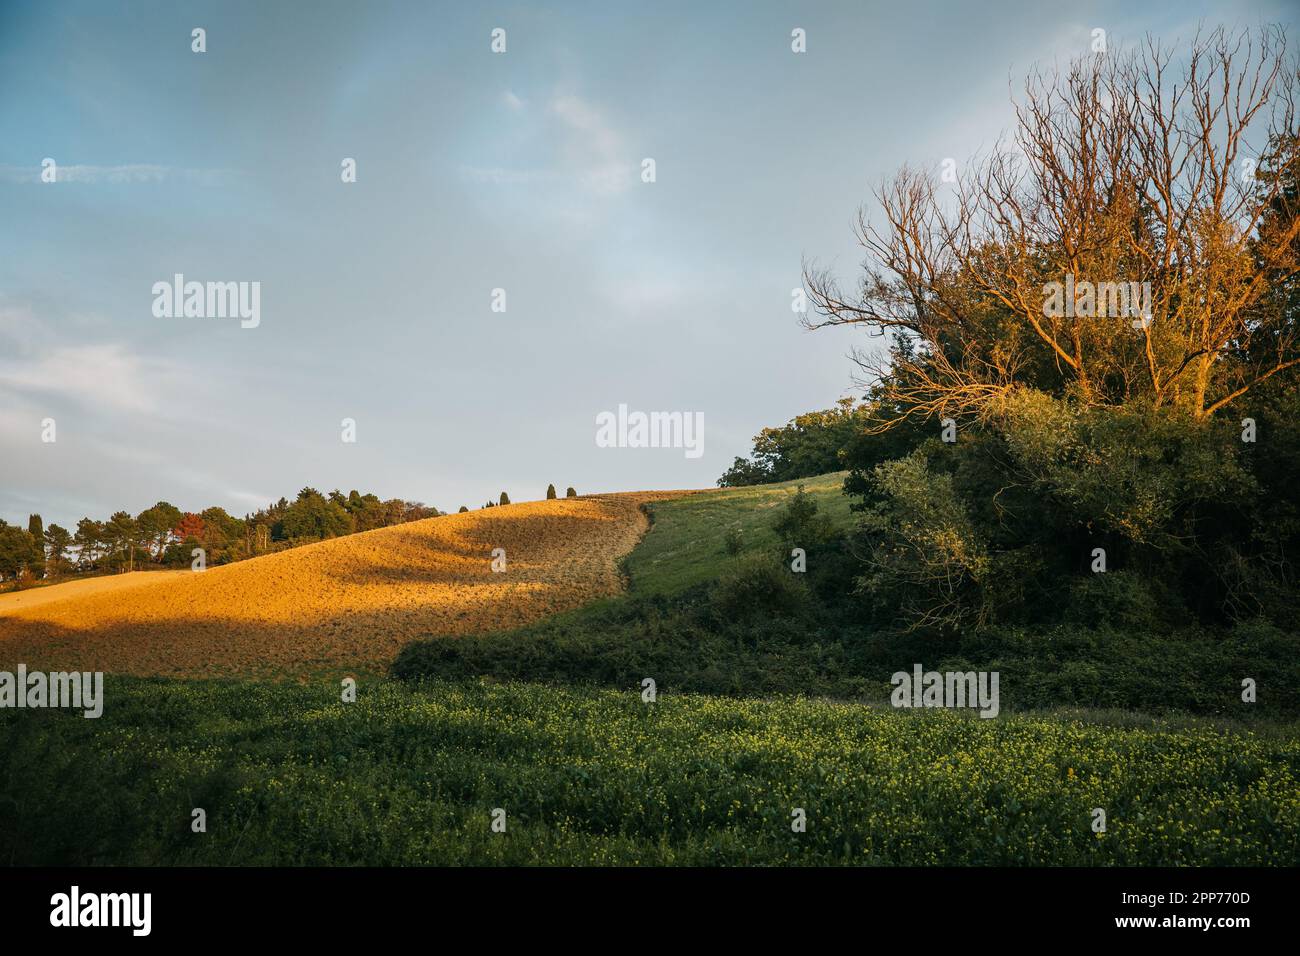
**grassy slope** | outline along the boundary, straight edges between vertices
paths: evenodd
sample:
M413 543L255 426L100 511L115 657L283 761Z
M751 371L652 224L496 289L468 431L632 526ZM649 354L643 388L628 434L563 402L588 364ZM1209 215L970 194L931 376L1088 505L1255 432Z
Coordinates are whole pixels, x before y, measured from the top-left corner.
M859 699L885 699L887 683L863 679L860 668L846 665L842 646L817 637L824 615L805 617L797 623L766 618L737 622L733 632L723 634L708 628L710 586L736 568L745 556L777 555L777 536L770 525L801 484L836 528L848 529L851 519L847 500L841 493L843 472L780 484L708 491L647 504L653 528L622 564L628 579L627 592L514 631L491 632L452 642L431 640L408 646L398 658L393 673L407 679L484 677L565 685L629 688L651 675L668 691L757 696L797 693ZM740 529L743 553L733 557L724 542L730 528Z
M1202 720L1159 721L1134 715L1007 715L991 722L949 713L914 713L789 697L748 700L664 693L653 707L642 703L634 682L615 690L456 680L411 687L394 682L364 681L358 704L339 704L338 686L115 679L110 682L105 717L92 721L68 713L0 711L0 863L49 863L829 863L1288 864L1300 861L1300 746L1292 726L1245 729ZM729 522L741 523L749 549L770 546L770 513L793 485L721 491L654 505L655 529L627 559L633 594L561 617L587 628L644 597L668 598L709 581L725 562L721 539ZM849 518L836 475L804 482L840 524ZM508 811L508 833L491 834L488 815L495 806ZM1106 809L1109 830L1100 838L1089 829L1093 807ZM190 832L190 809L208 810L209 833ZM807 833L790 832L793 807L807 810Z
M730 527L739 528L745 550L774 549L778 540L770 527L777 511L801 485L816 499L820 513L828 515L840 530L850 527L849 500L841 491L846 472L778 484L723 489L648 505L655 523L652 531L625 561L634 593L646 595L669 595L717 578L725 554L724 537Z

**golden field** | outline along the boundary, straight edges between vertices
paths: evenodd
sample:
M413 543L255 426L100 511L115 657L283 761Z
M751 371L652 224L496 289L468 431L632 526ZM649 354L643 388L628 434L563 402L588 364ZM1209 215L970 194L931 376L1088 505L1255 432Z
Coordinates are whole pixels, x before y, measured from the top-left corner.
M640 492L523 503L443 516L316 543L200 572L139 572L0 595L0 665L167 676L275 675L382 670L407 642L423 637L459 635L520 626L618 592L622 586L617 564L649 528L641 504L684 494L680 492ZM492 571L492 551L505 548L507 570Z

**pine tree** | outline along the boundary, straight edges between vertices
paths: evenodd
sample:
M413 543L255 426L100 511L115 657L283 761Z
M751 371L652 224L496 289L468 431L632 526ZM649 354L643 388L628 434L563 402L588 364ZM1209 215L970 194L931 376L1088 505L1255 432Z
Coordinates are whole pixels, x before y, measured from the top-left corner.
M500 495L500 505L506 505L510 504L510 500L506 492L502 491Z
M553 500L557 498L556 488L553 483L548 485L546 496L546 500Z
M46 574L52 576L61 575L69 566L67 555L72 543L72 536L67 530L56 524L51 524L44 532L44 543L48 549L48 559L46 565Z
M111 516L105 527L108 539L111 544L113 556L119 570L134 571L134 556L139 533L137 521L128 512L120 511Z
M44 530L42 518L38 513L29 515L28 531L35 543L31 571L34 576L42 579L45 575Z

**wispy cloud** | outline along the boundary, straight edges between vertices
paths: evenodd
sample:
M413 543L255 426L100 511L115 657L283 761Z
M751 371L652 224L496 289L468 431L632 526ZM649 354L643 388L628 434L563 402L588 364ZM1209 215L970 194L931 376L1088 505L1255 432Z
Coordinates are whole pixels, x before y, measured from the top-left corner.
M36 318L31 308L25 305L13 305L0 301L0 339L7 340L9 345L5 352L29 352L43 342L49 341L49 332Z
M623 138L601 112L585 100L575 95L562 95L554 97L549 105L549 112L558 118L568 132L562 150L566 166L586 185L598 193L609 194L623 191L631 185L634 163L627 153Z
M66 342L66 337L39 316L29 303L0 301L0 404L40 407L53 401L111 412L165 416L182 402L185 396L195 396L197 377L185 363L151 356L120 342Z
M541 111L531 111L542 121L528 126L523 144L515 143L513 151L542 156L551 155L550 163L544 160L533 166L519 167L470 163L460 166L460 175L467 181L497 185L513 185L543 182L573 184L595 197L609 197L623 192L633 184L638 160L629 154L624 138L603 112L582 97L566 93L551 96ZM528 112L528 104L511 90L502 93L502 102L512 113Z
M459 171L462 178L472 182L500 185L513 185L536 182L555 178L555 174L551 171L536 169L513 169L494 167L481 167L469 165L462 165Z
M0 390L14 392L28 397L37 396L57 397L118 411L150 414L161 410L166 405L163 396L184 385L182 378L171 363L137 354L118 342L57 347L38 357L18 360L0 360Z
M180 168L153 164L133 164L106 166L80 164L64 165L55 163L55 183L110 184L128 184L157 183L176 180L207 185L215 185L227 179L231 174L229 170ZM42 183L42 166L19 166L0 166L0 179L15 183Z

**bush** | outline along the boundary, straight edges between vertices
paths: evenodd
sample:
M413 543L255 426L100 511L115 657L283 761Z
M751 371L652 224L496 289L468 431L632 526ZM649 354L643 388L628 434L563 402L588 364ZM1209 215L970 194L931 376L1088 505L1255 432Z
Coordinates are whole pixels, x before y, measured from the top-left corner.
M724 548L727 553L733 556L739 555L743 549L744 545L742 529L737 525L732 525L724 533Z
M781 558L793 548L802 548L806 551L811 551L830 540L835 532L829 517L818 513L819 507L814 497L806 492L804 486L800 483L795 495L791 497L786 506L773 523L773 528L782 544Z
M1156 631L1167 629L1167 622L1163 620L1152 586L1136 573L1120 570L1081 576L1071 582L1070 595L1064 617L1068 623L1093 627L1112 627L1125 630Z
M566 489L566 498L576 498L577 496L576 490L571 486Z
M1270 457L1256 454L1232 422L1192 420L1182 409L1143 406L1093 407L1028 389L1017 389L993 403L985 420L962 423L956 444L928 438L906 456L870 467L860 459L846 488L859 497L863 520L856 550L865 562L858 587L870 599L877 625L950 636L987 625L1112 626L1122 629L1168 628L1194 622L1219 626L1264 615L1285 624L1287 596L1296 597L1293 554L1300 552L1300 523L1291 521L1286 486L1257 465ZM1096 548L1106 551L1107 572L1094 574L1090 563Z
M546 492L546 500L555 500L557 497L556 489L554 484L548 484Z
M710 605L716 617L725 622L746 622L762 617L795 617L805 610L809 602L808 588L792 572L766 554L752 554L744 557L732 568L725 572L710 593Z
M859 588L870 596L887 618L901 617L908 625L950 634L987 622L990 607L983 587L991 569L987 547L966 510L950 475L933 472L921 450L907 457L877 466L874 476L877 499L864 515L861 527L867 558L867 573L859 580Z

